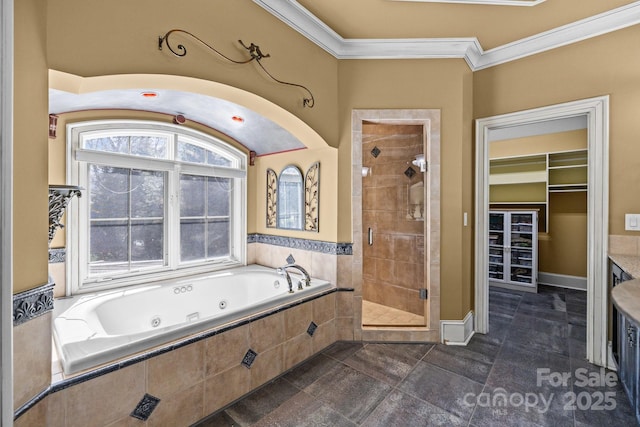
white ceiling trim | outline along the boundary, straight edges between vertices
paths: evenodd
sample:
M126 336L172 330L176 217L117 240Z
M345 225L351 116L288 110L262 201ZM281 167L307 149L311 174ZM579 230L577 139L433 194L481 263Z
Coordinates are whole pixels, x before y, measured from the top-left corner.
M618 30L640 23L640 1L635 2L597 15L492 49L484 51L477 38L371 39L344 39L295 0L252 0L256 3L338 59L399 59L420 58L424 59L445 58L463 58L473 71L484 69Z
M640 23L640 1L639 1L563 26L483 52L472 68L476 70L487 68L567 45L612 32Z
M389 0L387 1L408 2L420 2L443 3L453 3L476 4L487 5L510 6L522 6L526 7L535 6L542 3L547 0Z

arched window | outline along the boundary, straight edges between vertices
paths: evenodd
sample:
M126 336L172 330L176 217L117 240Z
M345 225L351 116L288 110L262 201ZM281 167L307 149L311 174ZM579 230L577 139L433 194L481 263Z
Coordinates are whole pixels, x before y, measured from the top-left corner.
M246 155L220 140L205 134L174 125L137 121L103 121L70 124L68 165L71 183L83 188L82 195L69 213L71 222L67 247L70 254L71 292L108 288L157 280L244 264L246 237L245 222Z

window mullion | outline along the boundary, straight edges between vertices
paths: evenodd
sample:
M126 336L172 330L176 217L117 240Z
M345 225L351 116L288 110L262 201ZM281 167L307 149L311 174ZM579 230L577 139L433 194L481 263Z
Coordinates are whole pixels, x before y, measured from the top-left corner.
M128 268L130 272L132 269L132 242L133 238L132 233L133 232L132 225L132 196L133 174L133 170L129 168L128 177L129 175L128 196L128 240L127 244L128 248Z
M207 260L209 259L209 247L208 243L210 238L209 233L208 211L209 203L208 199L209 193L209 178L204 178L205 187L204 192L204 219L203 217L205 234L204 245L204 259Z
M166 232L167 240L165 248L165 252L167 257L168 265L171 269L175 269L179 266L180 243L180 215L179 174L179 169L177 167L172 171L168 172L167 198L166 209L166 213L167 219L165 228Z

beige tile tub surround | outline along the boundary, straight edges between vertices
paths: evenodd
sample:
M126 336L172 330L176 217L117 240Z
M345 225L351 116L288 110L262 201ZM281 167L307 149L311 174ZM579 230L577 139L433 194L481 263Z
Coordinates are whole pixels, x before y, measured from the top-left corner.
M264 243L251 243L246 246L249 248L247 252L248 256L247 263L252 264L254 263L268 267L277 268L287 264L286 258L291 254L295 259L296 263L307 270L311 277L326 280L341 287L349 287L338 283L338 258L350 258L350 256L341 256L288 247L272 245Z
M277 246L264 243L249 243L247 247L247 263L254 263L275 268L282 266L286 263L286 258L291 254L295 258L297 263L307 270L312 277L330 281L339 288L353 288L355 282L361 282L361 270L353 270L353 255L336 255L320 253L301 249ZM338 292L334 295L336 299L335 340L355 340L354 328L360 328L354 320L354 292Z
M87 426L158 426L189 425L232 402L254 389L269 381L337 340L336 326L340 323L335 315L347 315L351 313L348 298L340 295L352 292L335 292L305 303L121 369L61 390L50 395L30 411L21 417L23 423L46 412L48 420L56 419L56 427ZM129 415L146 392L158 398L160 402L146 423L133 418ZM258 354L250 368L243 366L241 362L249 348ZM311 320L318 325L312 337L306 332ZM52 401L56 406L57 412L52 412Z
M51 336L52 314L49 312L19 325L13 328L14 378L14 409L18 408L48 388L51 382Z

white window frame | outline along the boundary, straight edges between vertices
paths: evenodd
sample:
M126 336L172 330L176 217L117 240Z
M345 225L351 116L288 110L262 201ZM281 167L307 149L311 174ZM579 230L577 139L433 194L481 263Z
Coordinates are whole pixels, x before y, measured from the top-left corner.
M89 196L83 195L67 209L67 282L66 291L67 295L98 291L203 273L246 264L246 172L247 158L246 154L219 139L201 132L175 125L150 121L126 120L101 120L75 123L67 125L67 182L86 188L89 164L102 164L117 167L161 171L167 172L165 191L165 213L164 248L166 266L150 271L130 272L108 276L90 277L88 271ZM169 248L180 248L180 221L179 178L181 174L228 178L232 179L233 190L230 209L230 258L197 262L179 262L179 251ZM129 135L162 135L170 138L168 160L83 149L80 145L84 137L110 134L125 129ZM183 162L174 159L172 147L177 144L178 136L184 137L190 144L199 145L232 160L232 167L227 167Z

